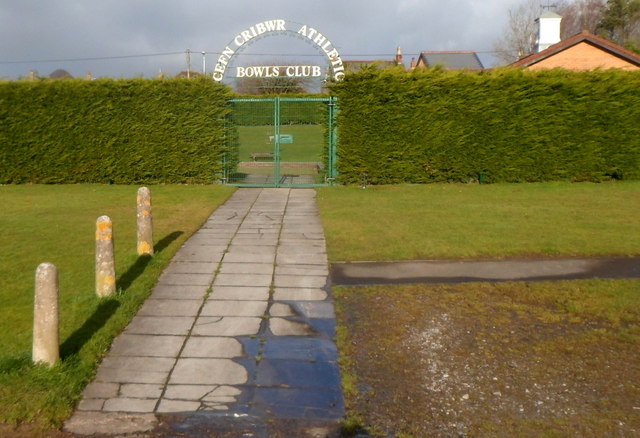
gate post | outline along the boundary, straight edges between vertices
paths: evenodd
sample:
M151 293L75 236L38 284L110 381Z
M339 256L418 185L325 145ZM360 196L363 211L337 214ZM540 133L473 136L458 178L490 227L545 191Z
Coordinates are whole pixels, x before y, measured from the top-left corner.
M275 96L274 101L274 165L274 183L275 187L279 187L281 175L280 174L280 98Z

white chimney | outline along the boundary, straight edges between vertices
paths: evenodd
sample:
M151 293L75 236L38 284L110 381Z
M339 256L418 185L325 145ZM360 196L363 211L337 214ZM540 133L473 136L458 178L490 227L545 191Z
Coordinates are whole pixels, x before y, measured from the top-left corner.
M536 52L540 52L561 41L560 34L560 28L562 17L554 12L546 11L537 20L539 27L538 38Z

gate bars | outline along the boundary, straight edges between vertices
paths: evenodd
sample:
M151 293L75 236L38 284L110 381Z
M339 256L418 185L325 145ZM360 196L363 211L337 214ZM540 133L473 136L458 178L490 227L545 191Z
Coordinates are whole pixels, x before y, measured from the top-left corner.
M231 111L226 124L226 152L223 158L223 168L222 183L242 187L311 187L332 185L336 177L337 137L335 121L338 109L336 97L310 97L306 98L269 97L265 98L239 98L230 100Z

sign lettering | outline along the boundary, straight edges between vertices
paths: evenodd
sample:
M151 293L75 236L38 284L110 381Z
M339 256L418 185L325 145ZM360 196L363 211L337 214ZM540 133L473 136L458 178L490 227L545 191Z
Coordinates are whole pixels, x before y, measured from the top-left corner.
M236 78L261 78L284 77L296 78L307 77L322 77L322 67L317 65L298 65L296 66L258 66L236 67Z
M294 33L314 45L327 56L334 80L339 81L344 78L344 65L339 53L330 40L316 29L303 25L296 31L288 29L286 21L282 19L276 19L258 23L240 32L224 49L220 55L214 68L213 79L219 82L223 80L227 68L232 58L242 47L253 39L271 33ZM322 73L322 66L312 65L304 66L268 66L236 67L236 77L276 77L283 74L288 77L320 77Z

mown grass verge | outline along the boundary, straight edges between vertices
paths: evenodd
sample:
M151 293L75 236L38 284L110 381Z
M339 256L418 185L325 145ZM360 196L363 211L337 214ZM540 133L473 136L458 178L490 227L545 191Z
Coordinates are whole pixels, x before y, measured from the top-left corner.
M502 258L518 256L557 256L632 255L640 253L640 182L584 183L550 183L478 185L454 184L371 186L364 188L351 186L318 189L318 201L325 230L330 261L381 261L392 260L474 258Z
M97 363L107 350L112 340L127 324L151 290L158 276L181 245L232 192L233 188L221 186L151 186L153 205L154 237L156 254L152 257L138 257L136 253L136 186L84 185L32 186L0 186L0 249L0 414L0 423L34 423L43 427L58 426L70 414L84 387L94 374ZM36 267L43 262L52 262L58 267L60 283L60 333L62 361L51 369L31 364L31 346L34 276ZM118 284L118 295L107 299L97 299L94 290L94 267L95 221L100 215L108 215L113 220Z

